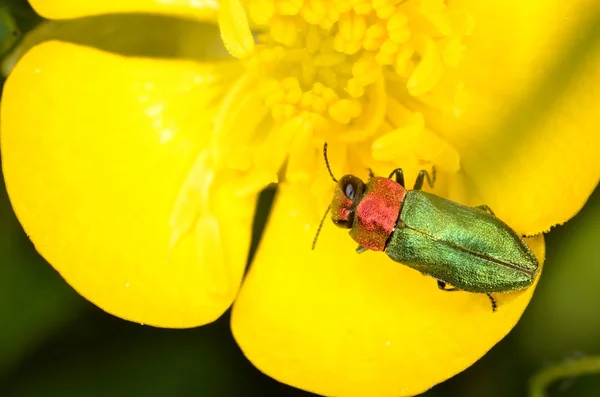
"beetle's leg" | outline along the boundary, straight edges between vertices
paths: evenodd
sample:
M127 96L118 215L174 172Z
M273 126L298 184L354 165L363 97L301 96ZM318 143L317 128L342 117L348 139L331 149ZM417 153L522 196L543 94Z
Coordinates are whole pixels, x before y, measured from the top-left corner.
M437 284L439 289L445 291L450 292L455 291L459 291L459 289L454 287L452 288L447 288L447 287L446 283L440 280L437 280Z
M436 180L436 169L434 165L432 168L432 174L430 177L429 173L425 170L421 170L418 175L414 185L414 190L421 190L425 179L426 178L429 185L432 189Z
M368 250L369 249L360 245L358 245L357 249L356 247L356 252L359 253L359 254L364 252Z
M401 168L394 169L391 173L388 178L390 179L394 176L395 177L395 181L401 185L403 187L405 187L403 171Z
M495 312L497 309L497 304L495 300L491 295L492 294L486 294L490 301L492 306L492 312Z
M373 178L375 176L371 168L368 168L369 176L371 178Z
M437 280L437 284L439 289L443 291L449 292L456 291L461 291L457 288L447 288L447 287L446 283L440 280ZM497 309L497 304L495 300L492 296L491 294L486 294L490 301L492 306L492 312L495 312Z
M480 205L475 207L473 207L482 211L490 214L495 216L495 214L492 209L488 206L484 204L485 205Z

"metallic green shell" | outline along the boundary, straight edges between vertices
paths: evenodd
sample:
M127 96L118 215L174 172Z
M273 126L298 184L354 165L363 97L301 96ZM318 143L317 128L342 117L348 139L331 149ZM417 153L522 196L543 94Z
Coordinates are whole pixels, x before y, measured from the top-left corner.
M526 288L532 284L538 268L538 260L522 239L509 227L499 219L480 210L464 206L423 191L409 191L406 196L397 226L385 250L390 258L444 282L461 290L478 293L506 292Z

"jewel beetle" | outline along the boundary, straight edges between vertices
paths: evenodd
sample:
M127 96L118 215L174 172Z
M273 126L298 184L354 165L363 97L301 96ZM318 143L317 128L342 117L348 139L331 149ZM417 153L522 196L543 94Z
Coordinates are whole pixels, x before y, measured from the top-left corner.
M497 307L496 302L490 293L500 293L526 289L534 282L539 266L537 258L519 235L497 217L488 206L468 207L421 190L425 180L433 187L436 176L434 167L431 176L424 170L420 170L412 191L405 188L403 170L399 168L392 171L388 178L376 177L371 173L366 185L360 178L353 175L345 175L338 181L331 171L327 157L327 142L323 150L327 168L332 179L337 183L332 201L327 212L331 211L332 222L340 228L350 229L349 234L359 245L356 251L360 253L368 250L383 251L393 260L410 267L436 279L438 288L445 291L463 291L487 295L495 312ZM313 244L314 249L318 235L328 213L322 219Z

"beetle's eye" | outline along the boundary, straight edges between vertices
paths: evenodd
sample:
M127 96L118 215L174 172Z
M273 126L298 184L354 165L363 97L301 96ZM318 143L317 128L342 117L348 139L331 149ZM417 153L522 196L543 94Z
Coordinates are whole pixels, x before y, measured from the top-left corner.
M347 198L351 199L349 200L354 200L355 196L355 190L354 186L350 183L349 183L345 185L344 192Z

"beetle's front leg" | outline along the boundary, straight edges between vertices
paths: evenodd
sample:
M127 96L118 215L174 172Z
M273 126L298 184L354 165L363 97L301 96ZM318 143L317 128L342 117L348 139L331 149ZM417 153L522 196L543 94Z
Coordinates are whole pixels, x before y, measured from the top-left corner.
M368 250L369 249L360 245L358 245L357 249L356 247L356 252L359 253L359 254L364 252Z
M425 179L426 178L429 185L432 189L434 185L436 180L436 169L434 165L432 168L432 175L430 176L428 172L425 170L421 170L418 175L414 185L414 190L421 190Z
M446 283L440 280L437 280L437 284L439 289L443 291L451 292L454 291L458 291L460 290L454 287L448 289Z
M402 168L396 168L398 169L394 169L390 174L388 178L391 179L392 179L393 175L395 177L395 181L401 185L403 187L405 187L403 171Z

